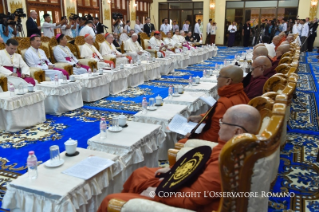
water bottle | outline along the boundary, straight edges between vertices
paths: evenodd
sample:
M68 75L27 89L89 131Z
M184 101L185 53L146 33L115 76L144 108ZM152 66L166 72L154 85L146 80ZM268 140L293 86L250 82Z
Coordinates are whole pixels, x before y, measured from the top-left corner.
M111 65L111 70L113 70L114 69L113 62Z
M224 66L226 66L227 62L226 58L224 61Z
M147 113L147 107L148 103L147 102L146 97L143 97L142 104L142 113L145 114Z
M107 135L107 124L105 118L101 118L100 125L100 137L101 141L102 139L106 139Z
M88 72L88 73L89 78L92 74L92 71L89 67Z
M29 151L29 155L27 159L28 173L29 179L36 179L38 174L37 173L37 159L34 153L34 151Z
M58 85L59 81L58 75L55 75L54 79L55 83L55 85Z
M169 97L171 97L173 93L173 88L171 84L169 87L169 94L168 92Z
M14 96L15 94L15 89L12 83L11 84L10 82L9 87L10 96Z
M189 79L189 85L191 88L193 81L192 76L190 76Z
M207 77L206 74L206 70L204 68L203 73L203 78L206 77Z

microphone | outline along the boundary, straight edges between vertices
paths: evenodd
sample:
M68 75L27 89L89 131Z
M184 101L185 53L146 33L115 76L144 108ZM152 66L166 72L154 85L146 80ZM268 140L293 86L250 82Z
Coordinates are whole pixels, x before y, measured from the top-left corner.
M108 29L108 27L102 24L101 25L101 26Z

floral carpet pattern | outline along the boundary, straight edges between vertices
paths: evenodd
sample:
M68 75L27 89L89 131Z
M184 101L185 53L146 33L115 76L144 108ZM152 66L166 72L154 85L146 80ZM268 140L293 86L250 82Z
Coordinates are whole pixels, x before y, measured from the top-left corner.
M61 152L65 150L64 143L68 138L77 139L79 147L86 148L88 139L99 133L99 121L102 116L108 121L114 116L124 113L131 121L134 114L141 110L141 104L143 97L154 98L159 95L163 98L167 97L169 85L187 85L189 77L202 77L204 69L214 69L216 64L222 64L225 59L233 59L234 55L243 53L247 48L235 47L231 48L219 47L218 56L207 60L199 64L192 65L182 69L176 69L174 73L164 76L159 79L146 82L142 85L127 90L116 95L112 95L92 103L86 103L83 107L76 110L67 112L59 116L47 115L47 121L16 133L0 133L0 212L1 210L1 201L6 191L6 184L27 171L26 162L29 151L34 150L39 164L49 159L49 146L58 144ZM318 99L319 65L316 59L316 53L308 53L300 59L299 72L300 77L297 89L296 96L291 105L291 116L288 122L287 142L280 155L280 164L277 177L272 192L293 192L295 197L269 197L269 212L286 211L319 211L319 164L316 160L319 146ZM167 167L167 162L160 161L159 166Z

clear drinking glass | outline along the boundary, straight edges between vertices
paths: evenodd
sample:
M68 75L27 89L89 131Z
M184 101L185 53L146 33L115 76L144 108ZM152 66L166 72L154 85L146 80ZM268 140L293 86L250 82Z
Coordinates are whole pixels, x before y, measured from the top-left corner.
M175 96L176 95L178 95L178 88L176 84L175 86L173 86Z
M67 79L65 75L63 75L62 79L63 77L63 83L67 83Z
M59 162L60 160L60 155L59 146L55 145L54 145L50 147L50 155L51 163L54 164Z
M152 108L154 107L155 102L154 98L149 98L149 107Z
M112 120L112 129L114 130L118 130L119 128L119 118L117 117L113 117Z

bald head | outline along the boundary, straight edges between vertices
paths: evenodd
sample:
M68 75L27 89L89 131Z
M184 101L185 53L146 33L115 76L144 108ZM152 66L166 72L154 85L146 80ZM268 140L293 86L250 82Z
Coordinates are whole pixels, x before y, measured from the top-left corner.
M268 56L268 51L266 47L264 46L260 46L256 48L253 53L253 58L252 58L253 60L258 57L261 56Z
M264 70L268 69L272 67L272 64L268 57L264 56L258 56L253 62L252 66L253 70L251 74L253 78L255 78L263 75L264 74Z
M257 134L260 126L261 118L259 113L257 109L249 105L243 104L239 104L241 105L236 105L229 108L224 115L222 121L219 132L219 138L223 141L227 141L231 139L232 137L240 134L245 133ZM236 126L231 126L233 125L238 125Z
M261 46L265 46L265 44L261 43L257 44L256 44L253 49L255 49Z
M230 65L221 69L219 75L217 82L217 87L220 88L224 86L232 84L241 83L243 78L243 70L237 66L231 65Z
M288 44L289 46L289 42L286 40L287 41L283 41L280 45L283 45Z
M278 46L282 38L279 36L275 36L272 41L275 46Z
M285 45L281 45L277 48L276 53L276 57L278 57L282 56L282 55L290 50L290 45L288 44L283 44Z
M287 41L290 43L294 41L294 39L293 35L289 35L286 40Z

